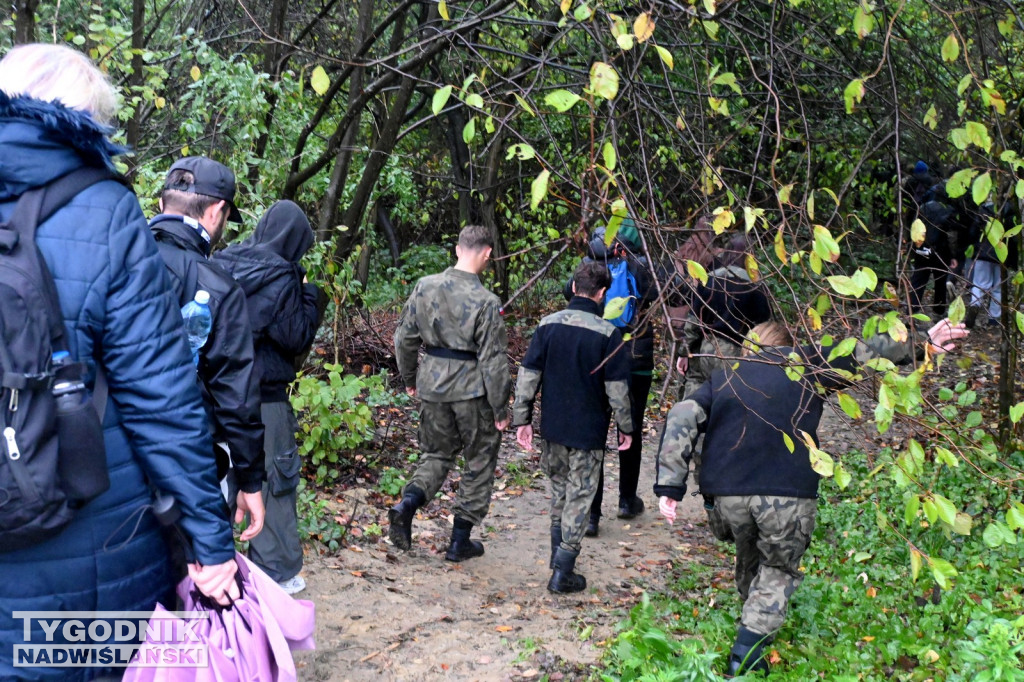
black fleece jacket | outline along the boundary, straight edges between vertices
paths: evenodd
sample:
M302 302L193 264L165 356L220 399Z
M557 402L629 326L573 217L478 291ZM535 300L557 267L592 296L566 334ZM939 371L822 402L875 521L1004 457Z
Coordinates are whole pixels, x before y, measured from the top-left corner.
M259 222L252 236L240 244L230 246L215 255L214 260L233 277L245 293L250 323L254 337L256 364L263 402L282 402L287 400L287 387L295 380L295 359L306 354L313 342L328 299L319 288L312 284L303 282L305 272L298 262L313 244L314 236L310 224L300 208L291 201L282 201L271 206Z

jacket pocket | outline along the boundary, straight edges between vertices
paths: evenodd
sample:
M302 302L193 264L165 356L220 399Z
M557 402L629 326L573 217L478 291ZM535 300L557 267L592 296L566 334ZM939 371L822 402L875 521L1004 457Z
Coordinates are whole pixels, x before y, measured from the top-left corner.
M301 469L301 459L298 453L298 448L296 447L273 458L273 466L268 475L268 485L270 494L276 497L287 495L296 489Z

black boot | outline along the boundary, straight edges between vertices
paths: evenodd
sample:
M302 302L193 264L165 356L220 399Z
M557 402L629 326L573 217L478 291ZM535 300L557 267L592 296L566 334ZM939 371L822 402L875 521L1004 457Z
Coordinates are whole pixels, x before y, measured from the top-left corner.
M402 501L390 509L388 513L389 529L389 537L394 545L403 550L408 550L411 546L411 525L415 513L426 501L425 492L412 485L406 487Z
M738 631L736 640L731 650L728 665L728 674L734 676L752 672L762 672L766 673L770 670L767 662L763 657L763 648L771 643L772 637L754 632L741 626Z
M554 560L554 568L552 576L546 588L551 592L562 594L579 592L584 590L587 584L585 577L574 572L576 562L579 552L575 552L559 547L556 552Z
M555 557L562 540L562 531L561 526L551 526L550 532L551 548L551 552L549 564L549 568L553 570L555 567Z
M644 512L645 506L641 498L634 496L630 501L620 497L618 518L623 519L632 519Z
M968 329L973 329L975 326L981 308L977 306L968 306L963 321L965 325Z
M454 525L450 544L444 558L449 561L458 562L483 555L485 546L479 541L469 539L473 525L470 521L457 517L454 521Z
M596 514L592 512L589 518L588 524L585 530L585 537L596 537L599 533L599 528L600 514Z

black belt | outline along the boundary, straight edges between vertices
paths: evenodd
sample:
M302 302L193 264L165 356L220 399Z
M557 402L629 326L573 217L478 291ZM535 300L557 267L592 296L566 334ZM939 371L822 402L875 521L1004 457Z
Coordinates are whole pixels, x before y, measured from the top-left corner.
M458 350L443 347L431 346L426 346L426 353L434 357L456 360L473 361L477 360L477 353L473 351Z

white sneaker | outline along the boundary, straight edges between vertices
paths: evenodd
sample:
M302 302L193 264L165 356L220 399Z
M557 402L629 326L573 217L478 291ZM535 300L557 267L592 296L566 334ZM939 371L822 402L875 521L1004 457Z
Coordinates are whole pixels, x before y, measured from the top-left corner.
M287 594L292 595L296 594L302 591L306 588L306 582L301 576L297 575L285 581L278 582L278 584Z

